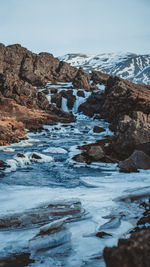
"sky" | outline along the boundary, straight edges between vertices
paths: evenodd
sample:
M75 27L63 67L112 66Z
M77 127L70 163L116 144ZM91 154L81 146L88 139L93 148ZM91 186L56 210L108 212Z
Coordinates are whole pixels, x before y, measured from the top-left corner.
M46 51L58 56L70 53L98 54L112 52L131 52L141 54L146 54L150 53L150 0L0 0L0 42L8 45L18 43L34 52Z

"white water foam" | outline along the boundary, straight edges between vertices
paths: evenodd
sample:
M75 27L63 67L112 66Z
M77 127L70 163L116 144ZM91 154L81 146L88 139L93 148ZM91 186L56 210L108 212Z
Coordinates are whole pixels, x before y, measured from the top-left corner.
M45 153L59 154L66 154L67 152L68 151L60 147L49 147L46 149L42 151Z
M7 173L15 171L20 167L23 168L28 165L34 162L39 163L44 163L53 161L53 158L51 156L47 156L43 154L39 153L36 153L28 152L20 156L15 155L13 159L11 159L7 160L6 163L9 167L8 166L5 170L5 173Z

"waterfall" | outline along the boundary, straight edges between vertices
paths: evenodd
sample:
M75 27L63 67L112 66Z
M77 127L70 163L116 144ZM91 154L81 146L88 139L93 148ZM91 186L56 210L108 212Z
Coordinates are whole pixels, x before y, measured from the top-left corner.
M67 106L67 99L63 97L62 98L61 109L65 112L70 112Z
M72 110L73 114L77 114L78 113L78 109L80 105L84 103L91 94L91 92L88 92L84 90L84 93L85 97L78 96L77 93L78 92L75 88L73 91L73 94L76 98L74 105Z

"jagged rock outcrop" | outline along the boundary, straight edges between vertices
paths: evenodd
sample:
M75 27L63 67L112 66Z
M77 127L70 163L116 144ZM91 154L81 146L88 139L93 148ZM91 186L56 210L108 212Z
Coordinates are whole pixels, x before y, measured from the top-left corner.
M76 75L73 80L73 86L78 89L79 87L79 89L83 89L90 90L90 76L86 73L84 71L82 68L83 67L80 67Z
M129 267L149 267L150 257L150 230L144 230L137 233L133 233L129 239L120 239L117 247L107 248L104 249L104 253L103 254L105 262L107 267L124 267L122 266Z
M106 88L103 97L103 104L101 107L101 111L105 119L106 119L112 123L112 121L115 125L120 118L120 116L133 114L131 113L134 111L141 111L146 114L150 114L150 86L134 84L130 82L117 77L112 76L108 79Z
M87 101L80 105L78 109L79 112L83 112L83 114L90 116L88 117L92 117L96 114L100 114L101 107L103 100L103 98L101 92L97 91L99 92L93 92L89 98L88 97Z
M108 80L110 76L110 75L103 73L99 71L92 71L91 75L91 79L95 84L99 83L100 84L105 84L106 85Z
M67 107L70 109L72 109L75 101L76 99L77 98L73 95L73 91L71 90L65 91L67 90L63 90L59 93L55 93L57 94L52 95L51 99L52 103L56 103L56 106L59 108L61 108L62 101L62 97L65 97L63 98L67 99Z
M36 129L41 127L43 123L54 121L56 122L61 121L63 122L74 121L73 115L65 113L59 108L50 105L44 92L40 92L34 87L44 86L48 81L52 82L63 81L61 82L72 81L78 70L65 63L61 62L56 58L54 58L52 54L46 53L35 54L18 44L7 46L7 47L0 43L0 112L2 121L1 122L0 137L0 144L3 145L9 144L12 142L18 142L20 138L24 138L25 131L25 127L29 129Z
M143 112L139 111L134 111L131 118L129 115L124 115L120 120L115 128L116 128L116 132L112 143L112 148L116 153L120 155L124 158L128 157L134 150L135 149L139 149L144 151L144 144L148 144L150 141L150 114L144 114ZM147 151L144 152L148 153L148 148L147 146ZM149 147L149 153L150 151L150 145ZM142 147L143 144L143 149Z
M48 53L43 53L37 54L33 53L20 45L21 44L16 44L5 47L3 44L0 44L0 73L5 73L6 70L17 75L20 79L26 81L34 86L43 86L46 82L51 81L51 82L58 81L71 81L77 72L77 69L64 62L60 62L58 58L54 58L52 54Z
M142 151L135 150L131 156L123 161L122 161L118 164L118 168L119 166L121 172L137 172L139 168L140 169L150 169L150 157Z
M57 69L56 70L56 77L57 81L70 82L73 80L77 72L77 69L71 66L68 63L61 61L60 62Z

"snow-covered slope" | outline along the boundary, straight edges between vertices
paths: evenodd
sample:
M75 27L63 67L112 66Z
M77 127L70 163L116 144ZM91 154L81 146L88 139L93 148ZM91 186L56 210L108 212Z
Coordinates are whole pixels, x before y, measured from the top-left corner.
M105 54L94 55L78 54L68 54L58 58L69 63L73 66L78 67L82 66L83 67L85 71L89 72L92 70L97 70L111 75L115 75L136 83L139 83L150 84L150 55L140 55L129 53L117 53L119 54L111 53L109 53Z

